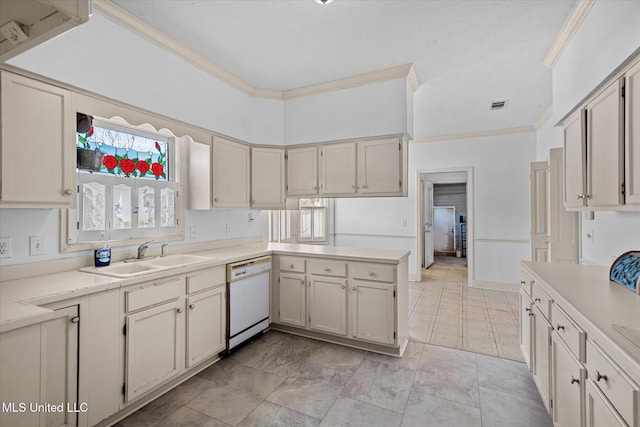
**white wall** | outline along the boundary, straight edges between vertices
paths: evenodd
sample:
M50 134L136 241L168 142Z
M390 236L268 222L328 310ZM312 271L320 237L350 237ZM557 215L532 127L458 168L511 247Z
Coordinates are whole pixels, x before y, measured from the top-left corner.
M417 231L416 182L418 171L467 167L473 167L474 233L476 238L488 240L482 243L469 241L469 245L474 244L473 250L476 269L474 280L485 282L518 283L519 261L530 257L529 240L529 163L535 160L535 133L459 140L409 144L409 198L361 199L342 199L336 202L336 244L341 245L347 242L352 246L400 248L410 250L409 273L413 278L417 274ZM527 240L523 242L508 243L491 241L500 240ZM407 225L403 226L404 219Z
M582 100L626 59L640 48L640 2L635 0L612 1L602 0L595 3L553 69L552 77L553 97L553 124L557 122Z
M563 128L552 126L577 105L611 73L625 61L632 53L640 48L640 1L596 1L594 5L553 69L553 116L537 132L537 160L541 161L548 160L550 148L563 147ZM640 212L596 212L594 221L581 218L581 257L585 262L603 265L610 265L613 259L625 251L640 249ZM586 237L591 234L592 239Z
M408 120L408 104L413 103L407 99L413 95L407 88L406 78L403 78L315 95L287 100L284 104L284 144L299 144L389 134L412 133L413 129L407 128L412 125L412 120Z

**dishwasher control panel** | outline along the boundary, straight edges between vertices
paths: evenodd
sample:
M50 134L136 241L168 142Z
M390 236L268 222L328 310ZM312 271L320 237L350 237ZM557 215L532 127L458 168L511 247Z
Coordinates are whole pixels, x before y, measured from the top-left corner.
M266 257L234 264L228 265L228 281L232 282L233 281L240 280L245 277L249 277L272 269L272 264L271 257Z

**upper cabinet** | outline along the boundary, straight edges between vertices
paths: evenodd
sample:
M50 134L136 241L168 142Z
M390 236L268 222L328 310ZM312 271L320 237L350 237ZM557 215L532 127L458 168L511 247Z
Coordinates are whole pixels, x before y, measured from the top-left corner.
M257 209L285 209L285 153L283 148L251 147L251 207Z
M1 85L0 106L2 127L0 133L0 174L1 178L0 197L2 206L31 207L72 207L75 201L76 163L75 135L76 115L72 103L72 93L64 89L8 72L1 71Z
M0 63L4 63L13 57L89 20L90 6L90 0L57 0L25 1L8 1L2 0L0 4L0 14L3 18L1 24L10 26L12 37L8 39L0 35Z
M219 137L215 137L213 142L212 153L212 206L226 208L249 208L250 146Z
M407 164L406 141L401 137L390 137L388 138L375 138L339 143L326 143L319 146L311 146L289 149L287 162L288 180L287 195L300 196L315 196L319 194L326 197L383 196L407 196L406 184ZM319 186L316 184L315 177L317 163ZM319 157L315 154L319 149Z
M638 131L640 124L640 116L637 112L640 101L640 63L636 63L588 100L582 107L564 122L565 190L564 206L568 209L603 210L637 210L640 205L640 161L640 135Z
M318 147L314 145L304 147L288 149L286 154L287 164L287 184L286 191L288 196L309 195L316 195L318 192Z

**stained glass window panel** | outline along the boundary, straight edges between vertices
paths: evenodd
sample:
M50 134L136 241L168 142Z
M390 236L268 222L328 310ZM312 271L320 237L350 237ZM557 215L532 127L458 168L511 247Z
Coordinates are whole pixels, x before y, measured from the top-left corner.
M160 216L160 227L171 227L175 226L175 190L168 188L162 188L160 192L161 197Z
M87 182L82 185L82 231L100 231L105 230L105 213L106 185L95 182Z
M155 192L153 188L148 186L143 186L138 188L138 228L150 228L155 227Z
M126 229L131 229L132 225L132 207L131 203L132 199L132 188L127 185L121 184L113 186L113 229L119 230Z

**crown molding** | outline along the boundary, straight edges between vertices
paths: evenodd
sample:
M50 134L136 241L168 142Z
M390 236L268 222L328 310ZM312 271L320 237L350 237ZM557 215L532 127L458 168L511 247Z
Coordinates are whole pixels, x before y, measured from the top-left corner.
M402 78L406 78L414 92L420 84L412 64L407 64L358 74L334 81L283 91L255 87L238 76L222 67L184 44L174 39L131 13L111 0L93 0L92 5L93 10L162 48L178 56L198 68L253 97L282 100L314 95L384 81Z
M493 136L500 136L533 133L535 132L534 127L530 126L515 128L501 129L464 133L450 134L427 137L418 137L413 139L410 143L427 143L454 140L477 138Z
M550 105L542 114L534 124L534 128L536 131L542 127L552 115L553 111L552 105Z
M413 64L405 64L401 65L357 74L344 78L324 83L312 85L284 91L282 96L285 100L308 96L361 86L363 85L408 77L413 69Z
M559 33L542 63L549 68L553 68L579 28L589 12L596 0L578 0L574 8L568 17Z

